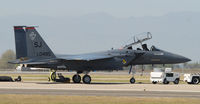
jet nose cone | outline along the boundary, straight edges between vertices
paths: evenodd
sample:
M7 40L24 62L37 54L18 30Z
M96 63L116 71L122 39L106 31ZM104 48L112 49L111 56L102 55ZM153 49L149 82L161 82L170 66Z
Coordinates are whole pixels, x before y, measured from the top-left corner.
M191 59L184 57L182 60L185 62L187 62L191 61Z
M185 57L177 54L170 53L166 56L170 58L169 59L168 61L171 61L169 62L175 64L182 63L183 63L191 61L191 59Z
M192 60L183 56L178 55L180 56L177 57L180 63L183 63L191 61Z

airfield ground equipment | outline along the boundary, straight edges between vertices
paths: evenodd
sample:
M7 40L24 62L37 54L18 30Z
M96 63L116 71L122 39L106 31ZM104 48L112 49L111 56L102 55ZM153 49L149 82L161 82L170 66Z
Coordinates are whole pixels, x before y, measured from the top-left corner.
M19 76L13 80L14 79L10 76L0 76L0 82L21 82L22 80L21 76Z
M192 74L184 74L184 82L187 82L189 84L199 84L200 82L200 73L196 73Z
M70 83L70 78L66 77L63 76L62 73L58 73L58 77L57 79L56 75L57 77L56 72L55 70L51 70L50 75L51 77L48 78L48 81L60 82L65 83Z
M176 72L172 72L172 69L170 68L165 68L165 70L161 68L154 68L154 72L151 72L150 75L150 81L154 84L156 84L160 82L161 83L165 84L169 84L169 82L173 82L174 84L178 84L180 79L180 74Z

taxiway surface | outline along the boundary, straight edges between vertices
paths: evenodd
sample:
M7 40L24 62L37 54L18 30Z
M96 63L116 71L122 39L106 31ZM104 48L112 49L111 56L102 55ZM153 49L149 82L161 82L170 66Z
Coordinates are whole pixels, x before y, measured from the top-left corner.
M137 84L117 83L102 83L82 84L73 84L69 83L65 84L61 83L41 82L0 82L0 94L33 94L54 95L67 95L72 96L70 95L90 96L124 96L145 97L183 97L196 98L200 98L200 85L190 85L186 84L172 85L167 85L159 84L155 85L151 84Z

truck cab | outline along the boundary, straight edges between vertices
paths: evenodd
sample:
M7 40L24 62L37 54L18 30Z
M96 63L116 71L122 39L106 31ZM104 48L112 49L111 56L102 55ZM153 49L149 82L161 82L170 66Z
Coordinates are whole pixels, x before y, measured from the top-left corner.
M171 68L165 68L165 69L164 71L161 67L160 71L155 71L150 73L150 81L154 84L156 84L160 82L161 83L165 84L169 84L169 82L173 82L174 84L178 84L180 79L180 74L175 72L171 72Z

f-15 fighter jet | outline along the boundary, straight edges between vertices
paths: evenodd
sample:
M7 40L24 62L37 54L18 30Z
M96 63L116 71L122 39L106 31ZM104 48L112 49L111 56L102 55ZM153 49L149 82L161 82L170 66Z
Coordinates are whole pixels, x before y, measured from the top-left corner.
M150 40L152 36L149 31L146 38L140 39L135 38L135 40L133 43L126 45L120 49L113 49L105 51L92 53L83 54L75 55L58 55L54 54L47 44L45 42L37 31L34 26L14 26L15 39L16 49L16 60L8 62L14 64L22 64L27 67L44 68L48 68L51 70L50 79L54 81L56 80L56 71L61 69L68 70L76 71L77 72L72 78L74 83L80 83L82 79L83 83L87 84L91 83L91 78L88 72L95 71L105 71L122 70L124 66L131 66L129 73L131 72L132 66L136 65L157 64L173 64L182 63L190 61L188 58L175 54L161 50L153 46L149 50L146 44L142 44L143 41ZM136 44L141 44L143 49L138 48L133 50L132 46ZM130 80L131 84L136 82L133 76ZM78 74L82 74L80 73L86 74L82 77Z

